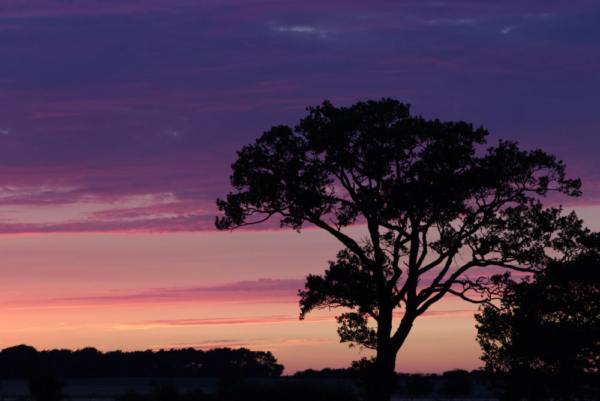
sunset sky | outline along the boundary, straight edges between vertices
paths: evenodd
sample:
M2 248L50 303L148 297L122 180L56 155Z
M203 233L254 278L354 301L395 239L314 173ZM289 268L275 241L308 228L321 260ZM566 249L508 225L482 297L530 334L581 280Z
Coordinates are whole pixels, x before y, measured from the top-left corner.
M134 350L189 347L244 347L272 351L290 375L299 369L348 366L352 360L371 354L339 344L333 312L318 312L299 322L297 293L308 273L322 273L341 246L326 233L310 228L298 233L269 226L251 231L217 232L214 227L215 199L229 192L230 167L239 149L276 124L295 125L306 113L305 108L327 99L342 107L362 100L392 97L412 105L412 113L444 120L464 120L489 129L491 145L500 138L516 140L526 149L541 148L564 160L570 177L582 177L584 196L578 199L552 198L547 203L575 210L591 229L600 231L600 4L596 1L504 1L148 0L0 0L0 349L23 343L42 349L95 347L101 350ZM440 372L454 368L474 369L480 365L473 314L477 307L448 297L419 320L397 359L398 372ZM351 229L359 237L363 227Z

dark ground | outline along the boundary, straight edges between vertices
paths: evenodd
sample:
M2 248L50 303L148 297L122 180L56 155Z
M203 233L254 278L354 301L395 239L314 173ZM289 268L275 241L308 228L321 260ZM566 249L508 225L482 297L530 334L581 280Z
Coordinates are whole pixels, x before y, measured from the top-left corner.
M178 386L182 393L199 389L206 393L211 393L217 390L217 379L207 378L91 378L82 379L65 379L66 384L64 391L67 400L88 401L111 401L132 391L138 394L149 394L152 390L152 383L172 383ZM492 393L487 389L475 383L472 395L466 396L449 397L437 394L422 396L397 395L394 399L401 400L419 400L423 401L434 400L462 400L481 401L495 400ZM253 379L252 381L264 384L287 382L296 383L301 382L309 385L355 387L351 379L296 379L288 377L274 379ZM28 384L27 380L2 380L0 384L0 401L11 401L21 397L29 395ZM440 392L443 384L441 378L434 380L434 392Z

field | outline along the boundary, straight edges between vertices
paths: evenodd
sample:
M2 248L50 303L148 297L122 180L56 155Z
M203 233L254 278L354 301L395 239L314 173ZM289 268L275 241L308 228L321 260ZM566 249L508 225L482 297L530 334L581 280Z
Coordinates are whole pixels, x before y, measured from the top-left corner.
M199 389L205 392L213 392L216 388L216 383L215 379L200 378L171 378L167 379L161 378L157 379L149 378L86 378L82 379L65 379L66 384L64 391L67 400L71 399L79 401L112 401L117 397L121 396L133 391L139 394L148 394L151 390L151 385L156 382L176 384L182 392ZM28 384L27 380L5 380L0 383L0 400L8 401L20 397L29 395Z
M131 392L139 394L147 394L151 392L152 385L156 383L171 383L177 385L182 393L199 389L205 392L214 392L217 388L216 380L208 378L87 378L85 379L66 379L64 391L67 400L80 401L113 401L117 398ZM485 389L475 387L475 395L452 398L441 396L411 396L401 395L394 397L394 400L447 401L451 400L456 401L462 400L477 401L496 401ZM29 395L28 384L27 380L5 380L0 382L0 401L12 401ZM353 386L351 381L347 380L327 379L320 379L302 380L286 378L278 379L264 379L256 380L265 383L271 383L285 381L298 382L298 381L321 385L332 385Z

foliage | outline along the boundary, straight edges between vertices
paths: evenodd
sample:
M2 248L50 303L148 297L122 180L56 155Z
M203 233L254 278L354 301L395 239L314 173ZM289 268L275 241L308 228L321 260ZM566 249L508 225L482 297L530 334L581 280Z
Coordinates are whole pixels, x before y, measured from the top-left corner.
M156 383L151 383L152 390L151 395L152 399L158 401L170 401L175 400L181 396L179 388L176 384L172 383Z
M318 371L313 369L309 369L302 371L296 372L293 376L294 378L303 379L351 379L355 377L355 372L351 369L338 368L338 369L329 368L325 368Z
M63 388L65 383L52 374L46 372L42 373L37 373L32 375L29 379L29 390L32 397L38 401L59 401L63 399Z
M307 108L308 114L293 130L286 126L274 126L252 144L242 147L232 168L231 183L235 190L216 203L224 214L216 219L217 229L228 230L262 223L279 215L279 225L299 231L306 225L315 226L333 235L344 247L322 276L308 275L305 290L300 292L301 318L314 309L343 307L352 310L338 316L340 340L378 351L374 369L378 369L375 399L388 399L392 391L395 357L411 330L414 320L446 294L453 294L471 302L488 302L498 294L496 284L483 277L472 279L466 275L475 268L498 267L520 271L540 270L554 257L568 259L575 252L584 248L583 242L589 234L574 213L564 216L560 208L544 208L539 200L551 191L573 196L580 196L580 181L566 178L564 163L540 150L522 151L515 142L503 141L485 150L487 131L464 122L443 122L410 115L410 107L391 98L336 108L327 100L320 106ZM364 223L367 237L353 238L346 227ZM399 325L393 325L393 311L399 308L405 308ZM423 286L425 276L433 277Z
M284 368L270 352L254 351L244 348L237 349L221 348L204 351L191 348L172 350L126 352L118 351L104 353L90 347L75 351L65 350L38 351L32 347L22 345L3 349L0 353L0 378L24 379L41 370L50 371L59 377L220 377L235 370L243 377L279 377Z
M600 397L600 311L600 258L595 251L580 255L569 262L551 263L544 272L537 274L534 278L517 282L506 276L501 278L504 289L500 309L487 305L477 317L478 340L482 348L486 371L503 395L503 400L524 399L530 400L586 398L591 392Z
M237 366L231 366L225 369L222 369L217 379L217 386L219 390L224 390L240 384L244 382L245 378L243 370Z
M471 374L465 370L455 369L455 370L444 372L443 375L444 380L443 393L447 395L468 395L473 393Z
M376 363L376 358L374 357L368 358L364 357L352 362L350 369L354 374L354 379L357 384L362 390L366 398L371 394L377 392L377 386L380 385L378 376L380 372L378 372L375 365ZM396 392L397 388L396 383L394 379L391 388L391 393Z
M429 375L415 374L411 375L406 385L405 392L408 395L431 395L434 391L434 384Z

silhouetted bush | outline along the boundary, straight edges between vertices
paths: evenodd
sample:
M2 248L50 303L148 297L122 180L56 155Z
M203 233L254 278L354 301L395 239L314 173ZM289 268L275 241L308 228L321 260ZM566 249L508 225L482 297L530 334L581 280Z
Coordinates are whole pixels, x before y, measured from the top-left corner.
M228 389L234 386L242 384L245 380L245 376L243 371L241 367L235 366L231 366L221 371L216 383L217 387L220 391Z
M136 393L132 391L131 391L126 394L126 395L118 397L115 401L146 401L150 400L150 396L146 395L141 395Z
M353 379L356 375L354 371L350 369L346 369L342 368L338 369L325 368L319 371L311 369L296 372L293 376L294 378L303 379Z
M375 368L375 357L368 358L364 357L359 360L353 361L352 362L350 370L353 374L353 377L357 386L359 387L364 398L369 398L369 395L374 393L380 385L378 372ZM397 385L393 390L395 392L397 389Z
M429 375L415 374L411 375L406 385L405 393L409 395L428 395L433 393L434 388L434 384Z
M37 401L60 401L63 397L63 392L64 382L60 380L53 375L48 373L40 373L32 375L29 379L29 390L32 397Z
M151 396L153 400L158 401L171 401L176 400L181 398L181 395L178 386L173 383L151 383L152 389Z
M472 394L472 379L469 371L456 369L451 371L445 372L443 374L444 382L443 389L443 393L447 395L467 395Z

